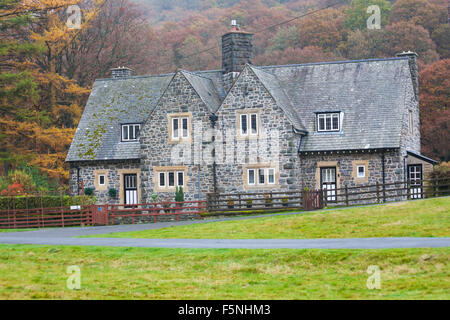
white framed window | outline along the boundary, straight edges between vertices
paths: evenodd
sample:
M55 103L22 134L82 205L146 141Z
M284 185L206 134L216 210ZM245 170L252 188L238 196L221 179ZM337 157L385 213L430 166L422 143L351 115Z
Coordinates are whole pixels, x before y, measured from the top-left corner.
M175 172L168 172L168 186L171 187L175 187Z
M255 185L255 169L248 169L247 172L247 181L248 185Z
M175 139L179 139L179 118L172 118L172 138Z
M245 168L246 176L244 180L245 185L253 188L273 186L277 184L277 171L275 167L271 167L267 166L268 167L255 167Z
M258 184L260 185L264 185L265 183L265 171L267 170L263 169L258 169Z
M105 186L106 184L106 179L105 175L98 175L98 182L99 186Z
M317 114L317 129L319 132L340 131L340 113L321 113Z
M248 135L248 115L246 114L241 114L240 117L240 132L242 136L244 136Z
M183 187L184 185L184 172L180 171L181 172L177 172L177 186L179 186Z
M154 176L155 191L168 192L174 191L175 187L183 187L183 189L186 189L186 168L182 167L155 167L155 178Z
M159 187L163 188L166 187L166 173L164 172L159 172Z
M139 124L125 124L121 125L121 142L137 141L139 137L140 129L141 125Z
M267 180L267 183L273 185L271 184L275 184L275 170L274 168L270 168L266 170L268 171L267 178L268 176Z
M250 113L240 113L239 116L239 135L244 137L251 136L257 136L259 133L259 117L258 113L252 112L248 112Z
M169 122L169 142L176 142L176 143L190 140L191 132L191 117L189 113L180 113L176 114L168 114Z
M366 174L365 171L365 166L363 165L358 165L357 168L357 177L360 178L364 178Z

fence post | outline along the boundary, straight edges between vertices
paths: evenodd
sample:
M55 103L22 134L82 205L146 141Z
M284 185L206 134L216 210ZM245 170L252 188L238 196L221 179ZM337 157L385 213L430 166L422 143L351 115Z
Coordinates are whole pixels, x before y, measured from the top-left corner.
M15 197L13 197L13 220L14 230L16 227L16 214L17 214L15 206Z
M411 184L409 179L408 178L407 185L407 200L411 200Z
M63 206L62 195L62 191L60 191L60 203L61 217L62 225L63 229L65 227L64 222L64 213Z
M239 193L238 195L239 209L242 209L241 202L241 194Z
M40 192L40 196L41 212L41 219L42 227L44 227L44 217L43 202L43 198L42 191ZM40 224L38 223L39 228L40 228Z
M380 199L379 188L379 183L377 180L376 185L376 189L377 199L377 203L380 203Z
M345 196L346 206L349 206L348 191L348 187L346 184L345 189Z
M434 180L433 183L433 197L436 197L437 195L437 180Z

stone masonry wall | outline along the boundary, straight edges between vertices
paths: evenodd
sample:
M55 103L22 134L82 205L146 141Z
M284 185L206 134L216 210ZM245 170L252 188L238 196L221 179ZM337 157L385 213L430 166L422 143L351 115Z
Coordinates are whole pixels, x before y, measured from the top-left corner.
M300 183L299 166L297 152L299 137L293 133L292 125L284 113L276 104L274 100L250 69L246 68L238 79L217 113L218 119L218 125L216 134L217 176L217 182L218 192L256 192L297 190ZM246 110L254 110L259 113L260 118L261 132L271 132L278 131L279 135L276 144L263 143L263 139L256 140L250 139L243 140L237 137L237 118L239 113ZM244 171L247 165L256 165L256 163L265 163L275 161L278 166L278 185L256 188L249 188L244 185ZM256 148L260 150L256 155L249 150ZM226 135L231 134L231 146ZM275 154L273 153L279 146L279 151ZM270 156L268 160L264 158Z
M127 161L105 162L93 161L70 163L70 172L69 183L71 195L77 195L77 168L80 168L80 181L84 181L84 188L96 188L94 194L98 199L97 204L117 204L121 203L121 197L123 198L122 178L124 173L134 173L138 170L140 165L138 160L127 160ZM103 187L96 186L95 175L96 172L106 172L106 185ZM112 188L117 189L117 197L114 199L109 196L108 190Z
M147 121L141 131L141 163L143 202L151 201L151 194L158 193L159 200L174 201L174 190L164 192L155 192L155 167L186 166L187 170L185 194L185 201L195 200L199 194L198 181L200 176L200 199L206 199L206 194L213 191L212 146L211 133L208 138L207 131L211 128L210 111L195 91L182 73L178 73L174 78ZM168 115L177 113L191 113L191 142L169 143L169 124ZM203 152L194 152L195 148L203 150ZM198 159L198 154L202 154L204 159ZM177 158L172 157L174 149ZM200 164L200 160L207 161Z

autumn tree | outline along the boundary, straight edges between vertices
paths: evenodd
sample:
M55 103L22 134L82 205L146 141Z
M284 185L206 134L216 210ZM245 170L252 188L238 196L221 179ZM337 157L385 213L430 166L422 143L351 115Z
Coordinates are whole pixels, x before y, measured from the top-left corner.
M422 126L421 125L422 143L422 147L423 153L429 156L446 161L450 161L450 79L448 75L450 74L450 59L446 59L437 62L428 66L420 72L419 78L420 82L420 106Z
M389 16L391 11L391 5L388 1L384 0L352 0L349 7L345 11L346 15L346 19L344 23L345 27L351 30L367 30L367 21L372 14L367 12L368 7L372 5L377 5L380 9L381 27L384 28L387 24L389 20Z

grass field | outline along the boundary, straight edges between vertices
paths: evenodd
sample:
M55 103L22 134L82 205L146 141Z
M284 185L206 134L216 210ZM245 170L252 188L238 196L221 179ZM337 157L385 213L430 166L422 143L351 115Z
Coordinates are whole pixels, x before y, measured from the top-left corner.
M167 249L79 247L0 245L0 299L449 299L450 275L449 266L450 248L431 249L379 250L205 250ZM81 268L81 289L73 291L66 288L67 275L66 268L74 264ZM368 278L367 270L368 265L378 265L381 269L381 290L370 290L365 286Z
M450 237L450 197L434 199L395 203L379 206L359 207L311 212L293 216L281 216L253 219L200 224L124 233L113 233L105 235L97 235L92 237L139 238L152 238L161 239L165 238L206 239L291 239L314 238L344 238L389 237Z

